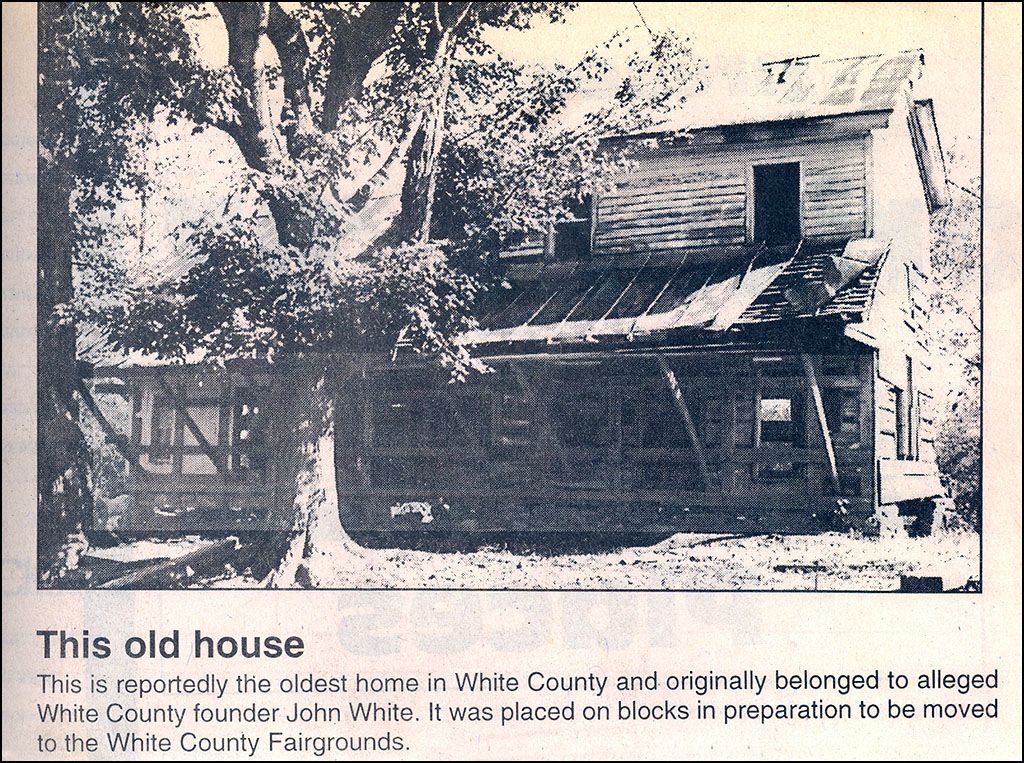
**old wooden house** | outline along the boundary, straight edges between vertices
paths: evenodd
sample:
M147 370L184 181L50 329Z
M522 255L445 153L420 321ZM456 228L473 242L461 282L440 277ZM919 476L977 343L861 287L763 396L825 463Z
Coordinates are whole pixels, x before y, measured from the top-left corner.
M945 169L932 104L918 93L924 54L916 51L845 59L797 58L766 64L748 77L736 77L689 100L685 113L642 134L608 136L601 150L627 151L635 158L632 172L608 181L572 218L502 254L506 282L488 293L480 308L480 328L459 339L493 370L460 384L408 357L378 359L337 387L336 472L343 524L351 531L674 531L804 532L851 527L887 532L926 510L942 490L935 464L928 353L929 214L947 202ZM288 418L285 371L262 370L209 377L187 368L118 370L134 401L130 443L139 456L133 482L134 526L183 526L199 505L228 518L205 526L264 527L287 521L291 484L275 455L286 452L276 422Z

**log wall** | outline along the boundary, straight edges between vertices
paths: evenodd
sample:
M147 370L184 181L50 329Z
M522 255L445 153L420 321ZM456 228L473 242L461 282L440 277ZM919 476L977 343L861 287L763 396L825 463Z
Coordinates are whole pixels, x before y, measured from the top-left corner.
M396 372L373 378L338 398L338 432L352 432L350 440L340 436L336 453L344 524L351 529L573 530L660 531L664 529L786 531L869 524L874 507L872 356L868 354L814 356L841 487L837 494L822 433L799 356L680 356L667 358L694 428L689 430L654 357L565 365L526 360L500 366L472 384L427 383L413 372ZM792 423L781 441L776 423L773 436L760 423L760 399L789 401Z

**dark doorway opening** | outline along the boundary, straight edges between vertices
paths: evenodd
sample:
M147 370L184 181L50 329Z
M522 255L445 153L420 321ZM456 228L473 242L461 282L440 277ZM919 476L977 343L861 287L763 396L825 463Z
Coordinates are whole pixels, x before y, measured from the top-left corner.
M800 213L800 167L799 162L753 166L754 192L754 241L772 246L793 243L801 238Z
M591 228L592 200L588 194L581 200L573 201L569 206L570 217L554 225L553 257L557 260L581 260L589 258L591 253Z

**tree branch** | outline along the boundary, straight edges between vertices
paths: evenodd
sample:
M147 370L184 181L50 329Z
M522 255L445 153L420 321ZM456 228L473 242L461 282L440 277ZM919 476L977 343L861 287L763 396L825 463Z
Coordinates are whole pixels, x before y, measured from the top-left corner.
M473 2L464 2L460 3L450 3L450 9L452 12L452 21L447 26L447 31L451 33L455 32L467 16L473 5ZM435 7L440 6L438 2Z
M239 116L239 124L228 131L239 147L247 163L254 169L265 171L273 164L282 159L282 149L270 120L269 88L256 62L256 56L262 37L266 34L269 4L260 2L216 2L216 7L226 27L228 39L228 63L238 80L240 86L232 102Z
M267 35L277 51L281 63L285 96L294 116L295 124L290 136L292 156L297 155L294 138L317 133L311 113L309 85L307 75L307 67L310 51L299 20L284 11L279 2L272 2L270 6L267 23Z
M405 3L389 2L375 2L370 4L357 20L344 17L339 12L327 12L326 17L333 32L332 47L328 62L321 124L322 130L329 131L337 127L339 115L346 103L359 97L362 92L365 80L372 66L392 46L395 27L404 9Z

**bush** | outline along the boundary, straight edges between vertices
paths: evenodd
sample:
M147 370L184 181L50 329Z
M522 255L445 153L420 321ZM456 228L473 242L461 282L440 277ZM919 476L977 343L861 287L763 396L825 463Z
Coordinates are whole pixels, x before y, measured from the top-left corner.
M976 386L961 392L958 398L950 407L950 415L946 416L940 427L936 444L936 452L939 469L948 493L954 504L954 519L963 527L975 530L980 529L981 503L981 476L980 397Z

